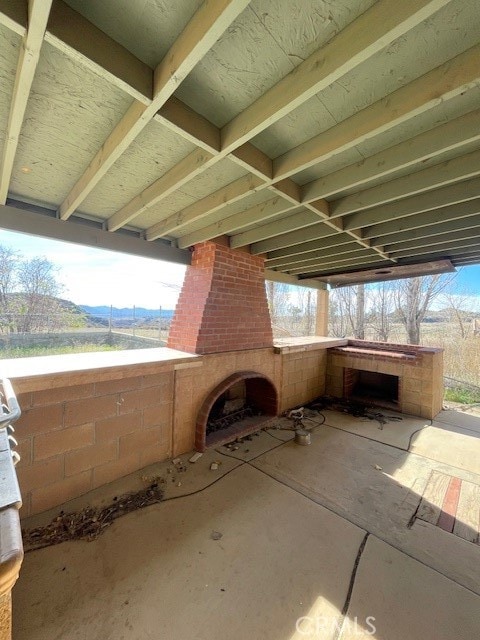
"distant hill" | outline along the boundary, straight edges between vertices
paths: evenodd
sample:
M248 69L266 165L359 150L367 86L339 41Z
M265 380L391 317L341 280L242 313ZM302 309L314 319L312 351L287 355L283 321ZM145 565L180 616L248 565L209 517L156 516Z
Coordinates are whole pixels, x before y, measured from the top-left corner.
M44 301L47 311L56 306L60 307L62 309L78 315L83 316L83 311L81 307L70 301L65 299L53 296L43 295L37 294L37 299ZM20 307L24 304L26 304L26 294L19 292L7 293L7 299L11 306L16 307Z
M89 326L109 326L110 318L111 317L115 327L127 327L133 325L137 326L148 325L153 322L158 325L159 318L168 326L173 316L174 310L168 309L162 309L160 314L160 309L148 309L140 307L135 307L135 319L133 315L133 308L118 308L105 305L96 306L78 305L86 316Z
M446 308L442 308L444 309L431 310L427 313L423 321L425 323L444 323L452 321L452 309ZM469 320L480 317L480 313L471 310L465 309L459 309L458 312L464 319Z
M110 313L113 318L131 318L133 315L133 308L117 308L104 305L98 306L78 305L87 315L110 317ZM140 307L135 307L135 317L138 319L144 319L159 318L159 309L148 309ZM161 309L161 318L171 319L175 310Z

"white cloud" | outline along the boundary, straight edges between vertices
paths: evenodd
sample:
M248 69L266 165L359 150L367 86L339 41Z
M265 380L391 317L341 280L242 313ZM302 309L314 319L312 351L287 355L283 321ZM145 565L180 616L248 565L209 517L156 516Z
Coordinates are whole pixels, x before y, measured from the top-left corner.
M185 266L152 259L138 257L117 253L21 234L0 231L0 243L9 246L27 258L41 255L46 257L59 268L59 279L65 287L62 296L77 304L96 305L112 305L118 307L139 307L173 309L175 305L185 272Z

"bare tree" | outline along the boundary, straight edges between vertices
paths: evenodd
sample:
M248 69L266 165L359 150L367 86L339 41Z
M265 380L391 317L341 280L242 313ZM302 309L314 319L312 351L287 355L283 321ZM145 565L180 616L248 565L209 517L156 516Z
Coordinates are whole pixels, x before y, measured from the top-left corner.
M449 316L451 322L456 322L458 326L459 332L462 339L467 338L468 330L473 311L478 310L478 303L472 306L472 300L476 299L473 293L464 288L452 287L448 287L444 292L442 296L442 301ZM461 269L457 271L460 273Z
M295 332L301 335L311 335L314 331L316 303L315 299L310 288L292 286L292 289L294 294L295 304L290 306L291 317L295 319L296 330Z
M356 339L365 339L365 284L360 284L355 287L356 298L355 317L354 335Z
M272 280L267 280L265 284L266 288L267 299L271 318L272 323L275 313L275 282L271 281Z
M364 289L358 290L358 287L341 287L330 292L329 321L331 334L339 337L352 336L359 338L364 335L365 325L364 326L365 312Z
M311 289L278 282L266 281L266 290L272 324L273 329L275 333L283 335L310 335L314 332L316 305L316 298Z
M452 281L452 276L432 275L434 276L424 276L398 281L395 298L397 312L401 321L405 327L409 344L420 344L420 325L427 311L432 303L439 295Z
M306 335L311 335L314 333L315 315L316 305L314 301L313 293L311 289L307 289L307 300L305 310L305 331Z
M56 297L61 292L62 288L57 279L57 269L49 260L43 257L36 257L31 259L20 261L17 268L18 295L16 301L18 319L17 324L17 330L23 332L37 331L46 328L53 328L56 324L62 307Z
M284 325L288 324L290 301L289 284L281 283L270 281L266 281L266 289L272 325L274 332L290 335L290 330Z
M375 286L367 289L368 294L369 324L372 328L375 339L386 342L389 340L392 327L392 315L395 309L395 285L391 282L382 282Z
M0 304L1 324L2 328L11 329L10 316L10 310L11 300L10 295L15 285L16 277L17 255L11 248L0 245Z
M329 334L336 337L343 337L347 335L346 321L346 317L343 311L341 298L338 293L342 290L336 289L332 289L329 294Z
M52 330L75 326L82 326L84 319L79 313L75 305L57 299L63 288L58 279L58 268L45 257L35 257L27 260L9 247L0 244L0 330L8 332L30 332L48 329Z

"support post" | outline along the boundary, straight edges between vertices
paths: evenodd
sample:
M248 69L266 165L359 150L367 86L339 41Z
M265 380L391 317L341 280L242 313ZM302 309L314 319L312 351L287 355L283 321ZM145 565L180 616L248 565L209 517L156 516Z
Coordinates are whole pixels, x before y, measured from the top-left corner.
M328 336L328 326L329 304L329 293L328 289L317 289L317 305L316 314L315 331L315 335L322 336Z

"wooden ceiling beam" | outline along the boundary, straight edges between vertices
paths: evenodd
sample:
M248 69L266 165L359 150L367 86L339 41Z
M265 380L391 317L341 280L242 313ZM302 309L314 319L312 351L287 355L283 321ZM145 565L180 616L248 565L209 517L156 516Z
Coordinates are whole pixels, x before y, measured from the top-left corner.
M318 217L324 218L328 211L328 203L321 201L321 203L314 203L304 211L300 218L298 212L269 224L259 226L249 231L233 235L230 240L230 246L233 248L243 247L268 238L272 238L291 231L318 223ZM343 226L341 221L336 221L336 225L328 225L335 231L341 231ZM291 206L289 209L285 208L284 212L292 210ZM324 202L326 206L322 208Z
M364 229L364 237L369 238L374 243L381 238L384 243L390 243L390 238L394 237L403 233L413 233L417 230L428 227L434 227L439 223L448 223L455 224L463 219L480 213L480 199L476 198L462 203L451 205L423 213L420 213L396 220L394 219L390 222L380 223Z
M151 103L147 105L135 100L99 150L82 176L77 182L60 206L58 212L60 219L67 220L110 168L151 120L159 109L174 92L192 69L197 64L229 26L248 4L250 0L213 0L203 4L195 14L155 70L153 80L153 95Z
M422 163L422 167L435 161L436 156L451 151L480 140L480 109L479 109L427 131L358 162L338 170L304 185L302 189L302 202L309 202L321 198L326 198L340 192L358 187L376 179L384 177L411 166Z
M380 0L336 35L332 40L314 53L252 104L222 128L222 150L230 151L251 139L298 107L309 99L370 58L447 4L450 0L404 0L400 3L396 0Z
M132 54L61 0L56 0L52 9L45 37L46 41L72 59L118 87L137 100L147 105L152 102L153 90L153 69ZM156 113L154 119L193 144L213 154L220 152L220 129L201 115L172 95ZM250 144L246 144L231 154L232 159L254 173L260 170L262 176L272 177L271 159ZM24 0L0 0L0 22L2 15L1 11L4 3L6 11L12 12L12 5L17 5L17 14L21 14L21 6L25 4Z
M63 2L57 1L53 7L46 37L49 42L78 61L85 64L128 92L138 100L147 105L151 104L152 70L115 42ZM155 118L187 139L209 152L218 153L220 146L220 132L214 125L172 96L156 114ZM180 186L209 166L213 159L207 160L199 167L192 163L194 168L191 174L182 172L188 162L197 158L196 154L161 178L157 185L147 193L155 195L154 204L175 190L175 185ZM247 142L232 152L230 158L262 178L271 179L272 169L271 159ZM146 202L146 195L144 191L134 203L141 204L140 213L150 206ZM128 204L125 213L130 220L137 216L132 212L134 202ZM326 203L322 202L320 208L311 207L311 211L318 212L320 217L327 218L322 209ZM120 215L110 222L111 229L118 228L117 224L122 220ZM300 194L298 198L292 199L292 209L297 207L302 198ZM275 192L279 192L278 185L270 185L266 182L265 186ZM175 174L180 176L178 183L171 182ZM159 186L167 184L165 192L161 194ZM298 190L298 186L291 182L291 188ZM21 5L21 0L16 0L14 4ZM339 226L328 222L338 230ZM284 197L288 197L288 193L283 192ZM311 201L305 204L310 207ZM427 11L433 10L431 5ZM247 189L245 196L251 191ZM88 32L88 38L83 37Z
M449 215L442 209L440 215L438 210L427 215L432 216L432 222L428 224L417 223L417 227L393 234L380 236L371 238L372 246L383 244L391 245L410 240L415 240L419 238L424 238L447 232L454 232L463 229L471 229L477 227L480 223L480 200L474 200L464 204L471 207L472 211L470 215L460 215L455 219L449 219ZM457 207L463 205L455 205L450 208L454 211Z
M107 223L108 230L113 231L127 224L142 213L159 202L181 186L218 162L224 157L213 144L219 136L219 129L184 105L173 96L159 113L169 112L171 117L176 123L180 122L185 126L196 135L186 137L210 155L200 154L196 150L178 163L112 216ZM235 182L235 197L231 200L232 186L227 185L210 196L202 199L202 204L213 203L210 211L201 207L197 218L194 206L188 207L185 216L182 210L171 215L168 224L164 225L162 220L147 229L146 238L153 240L163 235L167 235L178 228L214 213L219 209L218 203L223 200L222 207L251 194L253 183L256 189L267 187L272 174L272 162L269 157L251 144L246 144L228 157L237 164L248 170L251 176L246 176ZM301 198L298 186L291 180L285 180L271 190L292 201L292 208L298 207ZM182 219L186 220L181 226L176 223ZM177 126L170 128L178 133ZM211 144L203 142L210 139ZM291 196L296 193L296 200Z
M358 233L357 230L344 229L343 221L340 219L332 219L330 215L319 206L321 202L328 212L331 204L326 201L322 200L305 204L304 206L320 216L325 224L337 232L341 232L345 231L349 236L361 246L365 248L370 248L380 256L386 259L391 259L382 250L380 247L371 247L371 243L368 239L364 239L362 234Z
M174 247L165 241L147 242L136 233L126 231L112 234L102 229L101 224L73 216L66 222L61 221L55 217L55 212L23 203L9 200L9 205L0 207L0 214L1 228L28 235L49 238L99 249L187 265L191 263L191 253Z
M230 237L230 248L237 248L249 245L259 241L277 236L292 230L304 228L318 223L318 217L309 210L303 210L291 216L270 222L269 224L258 226L251 230L242 232Z
M159 110L154 117L155 120L187 141L213 154L220 152L220 130L214 124L182 102L175 96L171 96Z
M132 220L149 208L164 199L203 171L205 166L209 164L214 156L208 152L202 149L197 148L169 170L157 180L136 196L125 206L119 210L108 219L106 228L110 231L114 231L126 225Z
M463 258L456 258L454 262L455 262L455 266L460 266L458 267L467 266L472 266L480 264L480 252L479 252L472 254Z
M27 0L0 0L0 24L4 26L11 31L15 32L23 38L27 30L28 10L28 5Z
M404 176L331 202L330 205L331 217L335 218L352 213L398 200L480 175L480 151L475 151L470 153Z
M290 111L339 77L343 75L398 37L449 2L451 0L411 0L401 3L396 3L392 0L382 0L347 27L328 44L313 55L279 83L222 129L220 133L222 141L222 149L214 163L231 153L235 161L242 162L237 149L249 144L249 140L257 134L260 126L258 122L251 128L244 130L243 122L253 119L266 108L269 114L267 118L261 117L264 128ZM152 190L156 194L150 205L147 201L145 191L125 206L125 212L132 212L125 215L126 224L145 210L145 207L153 206L161 196L158 191ZM275 185L271 185L271 173L267 178L266 186L275 192ZM115 225L122 220L122 210L115 214ZM292 204L295 208L302 198L300 194ZM133 214L135 207L140 201L144 204ZM282 101L284 107L279 108L278 99ZM320 211L320 218L329 218ZM242 130L242 134L239 138L235 132ZM118 228L109 222L109 228Z
M239 247L257 243L264 240L281 235L288 232L316 224L315 216L321 217L326 225L330 227L337 232L343 232L343 224L341 220L332 220L327 216L328 204L326 201L318 201L306 206L314 213L314 217L308 215L308 212L297 212L290 216L266 225L262 225L251 230L236 234L234 232L239 231L239 227L224 233L234 233L229 243L231 247ZM382 250L380 247L371 247L371 243L355 230L346 231L356 243L365 248L371 248L382 257L386 259L390 259ZM215 228L213 225L209 232L212 234Z
M267 259L265 263L268 268L278 268L287 269L292 266L308 262L314 259L323 259L321 258L348 254L360 250L358 244L350 242L340 246L336 246L320 250L313 250L309 252L302 253L287 257L271 259Z
M184 184L215 164L224 158L224 153L213 151L213 155L207 157L203 154L205 161L200 164L194 159L199 155L194 151L185 159L181 161L165 174L153 183L110 218L107 224L109 230L113 231L127 224L139 215L162 200ZM291 203L285 210L295 210L301 203L301 196L300 187L290 179L282 180L275 184L271 183L272 160L251 144L247 143L231 154L229 158L263 181L258 183L257 189L266 188L286 199ZM317 217L329 221L329 206L326 200L317 200L306 205ZM153 225L155 231L147 230L147 237L152 237L163 227ZM252 192L249 185L245 182L244 198ZM165 181L165 176L172 177L181 176L178 181ZM340 224L336 221L328 222L333 228L341 228ZM190 164L191 172L185 171L189 158L193 160ZM226 194L228 190L228 184L224 189ZM207 212L201 216L206 217Z
M250 208L227 217L200 229L179 237L177 243L180 248L186 248L198 243L223 235L228 234L235 230L244 228L261 221L266 220L282 213L286 210L290 210L291 205L281 197L277 196L276 198L260 203Z
M327 284L318 280L303 279L301 280L295 276L271 270L265 269L265 280L282 283L289 284L295 286L299 286L322 290L327 289Z
M449 231L442 233L410 240L399 243L392 244L386 246L386 250L400 257L407 257L408 251L426 248L436 246L446 247L449 245L453 247L456 243L469 242L473 240L477 241L480 236L480 228L478 225L473 229L461 229L457 231Z
M304 272L311 267L319 268L325 266L347 263L357 262L357 259L367 258L372 259L374 256L373 252L369 249L357 247L357 250L345 254L341 254L326 256L319 258L313 258L307 261L300 263L296 263L283 268L281 269L293 274Z
M480 53L480 45L476 45L465 52L400 88L322 133L280 156L274 160L274 180L283 179L328 159L365 141L373 136L378 135L431 109L441 101L447 101L478 85L480 78L480 68L478 64Z
M353 242L351 237L346 234L336 234L322 238L309 240L300 244L296 244L279 249L273 250L267 253L266 265L269 265L271 261L278 259L300 258L304 255L314 252L332 248L342 247Z
M431 259L440 259L445 256L447 256L447 259L451 259L456 264L463 261L471 259L473 257L480 256L480 246L476 247L461 249L453 249L447 252L438 252L431 255L435 256Z
M411 247L402 251L396 251L397 260L403 258L407 259L416 256L426 256L430 261L430 255L436 256L443 254L447 257L450 255L460 255L457 253L451 253L456 251L461 253L465 249L480 249L480 235L473 238L471 232L468 238L456 240L447 240L444 242L439 242L436 244L427 246Z
M29 0L28 7L28 27L22 39L16 73L5 138L0 166L0 205L5 204L8 192L21 129L23 123L28 100L39 59L51 6L52 0Z
M475 178L470 180L449 185L430 192L423 193L398 201L347 216L343 218L345 229L359 229L432 210L478 198L480 191L480 178Z
M250 245L250 252L255 255L267 253L274 250L292 246L297 244L301 244L307 241L314 240L318 240L322 238L333 236L337 236L336 232L322 222L312 226L287 233L258 242Z
M388 149L365 160L340 170L330 175L301 187L291 181L284 180L271 184L272 162L267 156L248 143L233 152L228 157L237 163L265 180L264 186L277 193L283 191L282 195L288 198L288 191L298 190L300 195L292 200L292 208L297 207L300 202L308 206L318 199L324 207L323 197L382 176L409 165L430 160L440 153L457 148L480 139L480 109L479 109ZM169 113L168 120L170 128L192 142L215 152L214 146L203 143L207 135L199 135L207 131L211 139L216 141L220 133L217 128L172 96L160 113L165 109ZM185 126L190 126L189 136L185 132ZM198 125L192 125L196 120L200 121ZM256 164L251 160L256 155ZM288 189L282 188L290 182ZM246 189L245 196L251 191ZM329 219L324 214L322 218ZM174 107L170 106L175 101Z
M371 241L363 238L362 230L353 230L348 233L335 232L326 224L312 225L306 228L299 229L260 241L250 245L250 251L252 254L265 253L279 249L289 247L307 242L311 240L318 240L326 236L330 241L330 236L341 238L347 238L350 243L353 240L361 246L365 248L371 248ZM383 252L381 248L378 248L375 252L383 258ZM384 259L391 260L388 257Z
M290 203L285 205L281 212L292 211L302 206L299 186L289 179L274 185L267 185L265 181L268 177L256 178L261 171L252 171L253 175L245 176L202 199L201 206L197 208L195 203L190 206L171 215L167 220L156 223L147 229L146 237L152 240L172 233L184 226L205 218L222 208L251 194L253 190L267 188ZM168 184L168 192L163 176L136 197L118 213L122 212L121 216L113 215L108 222L108 230L114 230L132 220L139 214L171 193L176 188L174 183ZM317 223L319 218L328 220L329 211L328 204L324 199L308 204L307 208L314 213ZM218 161L218 157L214 157L198 167L198 173ZM337 230L343 228L340 221L332 221L331 226ZM169 173L174 176L178 175L177 168L182 165L182 160ZM265 218L259 217L259 223ZM177 187L182 186L178 180ZM206 226L210 227L207 219ZM189 180L186 174L185 181Z
M161 62L155 69L154 73L153 102L155 112L164 104L199 61L204 57L221 36L249 4L250 0L210 0L203 3L194 15Z
M400 168L429 159L443 152L457 148L480 139L480 109L463 116L388 149L365 160L340 170L301 188L290 181L290 185L294 185L301 190L301 195L292 201L292 208L297 207L300 201L307 205L320 198L390 173ZM171 110L174 115L170 116L172 129L175 125L175 121L184 123L192 121L187 115L188 107L177 101L176 108ZM264 157L261 176L267 181L270 168L268 164L270 160ZM286 185L286 180L269 185L270 190L279 192L280 185ZM243 150L249 145L244 145L228 157L234 160L234 154ZM251 163L242 163L245 168L252 170ZM206 126L204 121L200 129L204 130ZM244 196L250 193L250 189L246 189ZM196 144L202 144L197 137ZM282 194L287 197L287 189ZM183 128L177 132L182 135ZM266 181L263 186L269 186ZM161 222L158 230L162 229ZM164 235L169 233L165 230Z
M61 0L54 0L45 36L46 42L70 58L76 63L80 64L122 90L138 101L146 105L151 104L153 95L153 69L137 58L130 52Z
M373 246L370 241L370 240L363 237L363 234L359 233L355 230L345 230L345 233L349 235L353 239L361 246L365 248L370 248L380 257L386 260L395 261L395 259L386 254L381 246Z
M45 38L53 46L80 64L92 70L145 105L152 104L153 86L153 70L67 5L61 0L57 0L53 7ZM220 150L220 129L172 95L153 116L155 120L215 157L198 166L193 162L190 180L226 156ZM250 143L246 143L227 155L231 160L264 181L264 186L288 198L291 193L298 192L296 199L292 199L292 209L298 207L301 198L299 187L289 179L272 187L272 160L264 153ZM188 175L183 173L187 162L180 161L180 167L172 167L167 176L163 176L127 205L124 214L131 220L174 190L173 176L179 175L178 189L187 181ZM111 223L112 231L121 217L117 216ZM166 194L161 193L162 184L168 184ZM139 205L138 213L132 211L135 205ZM248 187L243 196L251 192ZM152 200L147 200L151 194Z
M300 279L307 278L319 279L330 284L330 278L333 276L348 274L356 274L361 271L366 270L389 269L393 267L390 262L382 260L384 261L376 261L362 265L357 270L355 266L346 267L342 267L338 269L333 269L323 270L298 276ZM342 286L348 286L343 284L342 285L336 284L335 288ZM354 283L358 285L358 282Z
M300 276L306 274L312 274L333 269L337 267L345 269L356 267L359 265L365 266L366 265L384 264L389 262L374 254L373 253L362 258L359 257L350 259L346 258L341 260L335 260L323 262L319 262L315 265L307 267L295 269L289 271L290 274Z
M245 197L246 193L252 194L259 186L263 184L262 180L251 174L249 174L240 178L211 194L195 202L178 212L171 215L148 228L145 233L146 239L151 241L163 236L166 236L178 231L183 227L195 221L198 221Z

